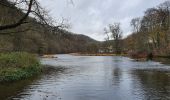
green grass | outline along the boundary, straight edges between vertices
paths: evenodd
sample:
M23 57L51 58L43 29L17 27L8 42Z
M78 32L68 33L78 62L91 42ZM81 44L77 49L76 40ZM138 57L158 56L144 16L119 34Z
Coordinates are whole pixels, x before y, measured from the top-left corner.
M0 56L0 83L5 82L9 82L13 81L20 80L30 77L41 72L42 68L39 61L35 55L24 52L14 52L10 53L1 53Z

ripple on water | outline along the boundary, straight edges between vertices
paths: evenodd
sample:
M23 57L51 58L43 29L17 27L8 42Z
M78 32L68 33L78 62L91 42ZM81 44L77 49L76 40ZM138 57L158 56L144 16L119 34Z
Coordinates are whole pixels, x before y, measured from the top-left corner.
M54 66L46 69L43 74L34 79L12 85L11 87L4 86L0 86L0 97L5 98L10 96L12 99L31 100L61 100L59 99L66 100L152 100L156 99L163 100L168 100L170 97L170 66L162 64L158 62L151 61L143 62L138 62L126 57L99 57L95 56L91 57L87 56L83 57L84 56L58 55L58 59L41 59L41 62L46 65ZM2 91L2 89L5 90L7 91Z

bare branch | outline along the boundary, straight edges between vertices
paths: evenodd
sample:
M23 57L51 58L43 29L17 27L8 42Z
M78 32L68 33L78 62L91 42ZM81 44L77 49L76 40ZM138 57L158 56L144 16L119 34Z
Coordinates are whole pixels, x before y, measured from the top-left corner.
M28 10L26 14L17 22L12 24L4 25L0 26L0 30L4 30L18 27L19 26L22 24L25 24L23 22L26 20L29 15L31 11L31 10L34 0L30 0L28 7Z

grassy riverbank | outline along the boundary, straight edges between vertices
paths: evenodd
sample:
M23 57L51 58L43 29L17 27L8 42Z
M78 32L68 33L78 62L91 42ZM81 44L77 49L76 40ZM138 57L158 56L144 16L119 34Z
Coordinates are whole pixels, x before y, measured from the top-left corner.
M15 81L27 78L32 76L41 72L42 68L39 61L35 55L24 52L14 52L10 53L0 53L0 83L7 82Z

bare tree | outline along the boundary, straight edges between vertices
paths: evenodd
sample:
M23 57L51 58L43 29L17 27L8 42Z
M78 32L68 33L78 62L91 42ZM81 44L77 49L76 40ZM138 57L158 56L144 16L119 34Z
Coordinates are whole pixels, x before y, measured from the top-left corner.
M131 20L131 26L133 27L133 31L134 33L138 33L140 31L141 23L141 19L139 18L135 18Z
M120 27L120 23L113 23L115 24L110 24L109 27L110 31L112 34L112 38L115 40L121 39L122 37L122 31Z
M71 27L71 26L65 18L61 18L63 19L61 21L57 21L53 19L53 18L48 15L48 11L41 7L40 2L39 4L38 0L1 0L0 2L0 6L2 6L6 7L10 9L16 9L16 11L22 15L19 19L17 16L17 20L13 20L12 22L8 23L0 23L0 29L1 33L0 34L6 35L8 32L8 34L21 32L30 30L34 31L38 31L40 30L35 30L35 28L31 28L20 30L22 29L15 31L14 30L11 32L12 31L7 32L9 31L6 32L6 30L13 29L14 29L24 24L29 23L38 24L43 26L44 27L44 32L47 32L47 30L51 32L55 33L63 29L67 29ZM71 0L72 4L74 2ZM4 31L5 30L5 33Z
M35 15L34 17L38 18L36 19L44 23L46 23L45 12L39 4L38 1L34 0L11 0L9 1L5 0L1 0L0 3L0 5L10 8L14 8L12 9L16 8L24 12L26 12L25 15L24 14L21 18L20 17L18 21L15 21L4 25L0 25L0 30L5 30L15 28L23 24L28 23L27 21L26 21L28 17L30 14ZM23 9L26 8L28 9ZM20 7L21 6L23 7Z
M133 42L134 40L133 46L134 44L134 49L137 51L144 51L151 52L154 50L158 51L162 49L163 48L167 48L169 44L169 35L168 31L170 28L170 1L167 1L163 3L156 7L150 8L146 10L144 16L141 18L136 18L132 19L131 23L130 23L133 29L133 33L138 33L136 34L131 35Z
M109 39L113 41L113 48L115 49L115 53L117 53L117 54L121 53L121 43L122 35L122 31L120 27L120 23L113 23L115 24L110 24L109 23L108 28L109 29L105 28L105 33L106 31L105 35L106 33L108 38ZM109 32L111 34L109 37Z

